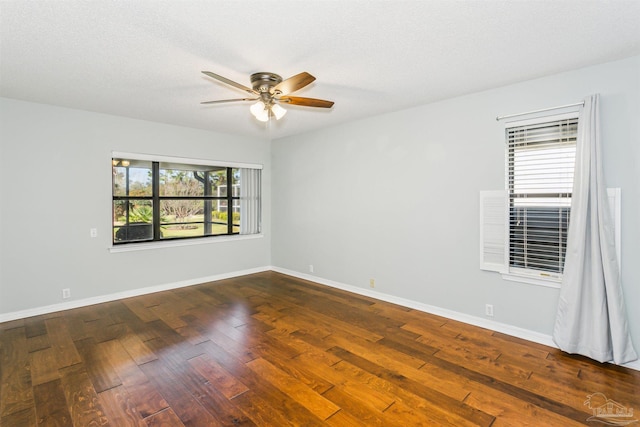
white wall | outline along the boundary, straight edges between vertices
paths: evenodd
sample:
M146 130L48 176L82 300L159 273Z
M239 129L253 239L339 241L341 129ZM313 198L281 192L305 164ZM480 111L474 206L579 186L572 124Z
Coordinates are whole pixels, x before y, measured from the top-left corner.
M61 289L70 287L72 296L66 303L236 272L268 267L270 263L270 141L253 139L7 99L0 99L0 318L11 318L11 314L63 303ZM263 164L264 238L119 253L109 253L111 217L111 151L117 151ZM98 238L90 238L89 229L98 228Z
M502 124L495 122L495 116L576 102L591 93L601 93L605 178L609 187L622 187L622 275L633 341L640 347L640 150L640 56L371 118L324 130L272 142L0 98L0 320L12 314L62 303L61 288L71 288L73 301L275 265L305 274L312 263L317 277L369 290L369 278L374 278L378 292L482 318L485 302L494 304L496 321L544 334L551 334L558 295L557 289L503 281L499 275L478 269L478 191L504 187L504 158ZM110 155L112 150L263 164L264 238L259 239L122 253L108 252L111 214L111 184ZM88 229L98 227L100 237L91 240Z
M495 321L547 335L552 332L559 291L554 288L504 281L499 274L479 270L479 190L504 189L504 142L503 125L495 120L496 116L574 103L593 93L600 93L606 186L622 188L622 275L632 335L636 348L640 348L640 132L640 57L635 57L427 105L272 142L273 191L272 244L272 262L274 266L308 275L311 263L318 278L368 289L370 277L375 279L375 291L480 318L484 317L484 303L494 304Z

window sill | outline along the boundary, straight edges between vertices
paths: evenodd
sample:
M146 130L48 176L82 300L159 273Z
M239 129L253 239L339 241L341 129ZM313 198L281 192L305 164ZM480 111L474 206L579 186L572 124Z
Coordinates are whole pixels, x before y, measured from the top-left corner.
M172 240L156 242L136 243L117 245L113 245L107 249L112 253L128 252L144 250L160 249L173 247L190 246L235 241L256 239L265 237L262 233L258 234L242 235L216 236L205 238Z
M559 289L561 287L562 277L561 275L555 276L551 276L544 273L534 273L514 272L512 271L508 273L501 273L503 279L506 280L518 282Z

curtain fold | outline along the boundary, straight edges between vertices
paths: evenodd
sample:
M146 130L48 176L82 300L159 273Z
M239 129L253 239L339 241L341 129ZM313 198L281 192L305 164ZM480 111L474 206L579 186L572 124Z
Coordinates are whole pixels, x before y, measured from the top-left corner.
M630 337L614 239L614 224L608 206L607 192L604 183L600 155L599 95L587 97L580 112L570 221L568 233L565 265L553 336L555 342L561 350L586 356L601 362L611 361L621 364L636 360L637 356Z
M241 168L240 173L240 234L255 234L260 233L261 229L261 173L260 169Z

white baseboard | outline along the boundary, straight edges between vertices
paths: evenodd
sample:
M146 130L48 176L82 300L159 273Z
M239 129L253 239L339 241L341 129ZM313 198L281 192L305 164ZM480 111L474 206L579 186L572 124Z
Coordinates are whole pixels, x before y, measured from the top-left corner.
M168 283L105 295L44 306L30 309L0 314L0 323L34 316L72 309L127 298L169 290L210 282L252 274L271 270L270 266L249 269L210 276L191 279L183 281Z
M526 329L454 311L395 296L333 281L325 279L315 276L279 267L270 267L273 271L321 284L340 289L357 294L366 296L436 315L498 332L551 347L558 348L554 342L551 335L544 334ZM640 371L640 359L620 366Z
M40 315L98 304L152 293L174 289L267 271L273 271L306 280L403 306L480 327L556 348L551 336L522 328L434 306L411 300L342 283L333 281L287 269L273 266L266 266L256 268L175 282L83 299L18 311L0 314L0 323ZM640 359L621 366L640 371Z
M621 366L632 369L640 371L640 360L636 360L636 361L631 362L621 365Z

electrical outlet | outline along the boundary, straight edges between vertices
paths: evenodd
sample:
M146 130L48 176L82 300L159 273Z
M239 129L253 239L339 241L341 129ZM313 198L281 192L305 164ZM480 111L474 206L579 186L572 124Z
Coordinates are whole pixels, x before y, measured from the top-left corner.
M67 299L70 298L70 289L68 288L64 288L66 289L62 289L62 297L63 299Z
M375 286L375 279L371 278L370 279L369 283L371 288L374 288Z
M90 237L92 238L96 238L97 236L97 228L91 228L90 231Z
M485 307L485 315L489 317L493 317L494 315L494 308L492 304L486 304Z
M309 272L312 273L314 272L314 267L311 263L309 266Z

